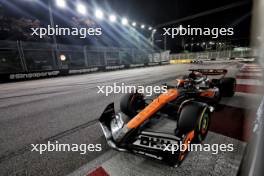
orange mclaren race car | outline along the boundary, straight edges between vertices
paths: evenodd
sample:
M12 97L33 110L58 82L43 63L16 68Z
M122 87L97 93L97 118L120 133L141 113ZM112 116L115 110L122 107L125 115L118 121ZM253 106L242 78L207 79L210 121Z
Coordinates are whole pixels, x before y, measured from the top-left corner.
M235 92L236 81L235 78L225 77L227 70L223 69L195 69L181 80L177 80L177 85L167 85L168 92L158 95L154 99L150 100L146 99L142 94L134 93L125 94L121 99L120 104L120 112L116 113L114 107L114 102L108 105L99 119L102 130L109 146L119 151L125 151L150 157L163 161L171 165L176 166L180 164L187 154L187 147L183 150L177 150L175 146L192 143L198 143L204 140L207 134L210 122L210 117L215 108L222 96L233 96ZM224 75L217 79L208 79L208 75Z

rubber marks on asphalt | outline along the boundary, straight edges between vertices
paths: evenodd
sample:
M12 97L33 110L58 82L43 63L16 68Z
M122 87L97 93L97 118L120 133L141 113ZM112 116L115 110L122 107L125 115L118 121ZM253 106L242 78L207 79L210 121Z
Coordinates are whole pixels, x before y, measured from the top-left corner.
M109 174L105 171L103 167L100 167L96 168L94 171L93 169L90 173L89 172L87 176L109 176Z

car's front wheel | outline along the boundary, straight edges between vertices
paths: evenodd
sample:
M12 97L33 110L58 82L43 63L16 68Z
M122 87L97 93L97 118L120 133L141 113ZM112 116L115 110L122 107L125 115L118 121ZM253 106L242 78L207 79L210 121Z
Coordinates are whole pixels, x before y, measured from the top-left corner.
M182 109L179 116L177 128L178 135L185 134L186 134L194 130L194 137L193 141L196 142L200 142L204 140L207 134L209 129L210 119L210 111L207 105L202 103L193 101L186 104Z
M145 107L145 103L144 96L142 94L138 93L129 93L124 95L123 95L120 102L120 109L123 113L132 118L133 117L137 114L139 110L143 109Z

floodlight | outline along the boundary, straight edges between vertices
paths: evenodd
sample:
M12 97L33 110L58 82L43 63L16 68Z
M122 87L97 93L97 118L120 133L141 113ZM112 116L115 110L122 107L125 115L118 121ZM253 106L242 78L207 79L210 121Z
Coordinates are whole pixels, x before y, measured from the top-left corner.
M136 22L133 22L132 25L133 26L135 27L137 25Z
M85 15L87 12L85 5L81 3L78 3L77 5L77 9L78 13L83 14L81 15Z
M95 12L95 14L96 18L101 19L103 19L104 15L104 13L99 9L98 8Z
M116 16L115 15L111 15L110 14L109 19L111 22L115 22L116 20Z
M62 61L66 61L66 56L62 54L60 56L60 60Z
M123 18L121 22L122 22L123 25L127 25L128 23L128 22L127 18Z
M65 8L66 6L66 1L64 0L56 0L56 5L60 8Z

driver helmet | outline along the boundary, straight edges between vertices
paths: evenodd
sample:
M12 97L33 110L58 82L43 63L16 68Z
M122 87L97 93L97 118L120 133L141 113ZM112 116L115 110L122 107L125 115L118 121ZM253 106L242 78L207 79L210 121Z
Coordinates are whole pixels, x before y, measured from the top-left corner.
M189 78L193 79L194 80L202 76L202 74L200 72L194 71L189 74Z

